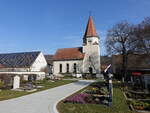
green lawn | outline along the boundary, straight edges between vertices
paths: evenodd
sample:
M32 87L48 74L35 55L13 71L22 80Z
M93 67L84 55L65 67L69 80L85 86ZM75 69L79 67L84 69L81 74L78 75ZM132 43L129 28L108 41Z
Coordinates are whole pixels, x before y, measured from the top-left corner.
M132 113L129 109L127 103L126 105L125 99L122 92L121 91L119 87L115 86L113 90L114 91L113 94L114 92L113 101L113 105L112 107L108 107L103 105L98 105L94 104L96 105L88 104L78 104L64 103L61 101L57 106L59 112L62 113Z
M29 94L44 90L52 88L63 85L73 82L75 81L69 80L59 80L55 82L48 81L42 82L39 84L37 85L45 86L43 88L36 90L38 91L33 92L19 91L8 90L4 90L0 91L0 100L5 100L18 97Z

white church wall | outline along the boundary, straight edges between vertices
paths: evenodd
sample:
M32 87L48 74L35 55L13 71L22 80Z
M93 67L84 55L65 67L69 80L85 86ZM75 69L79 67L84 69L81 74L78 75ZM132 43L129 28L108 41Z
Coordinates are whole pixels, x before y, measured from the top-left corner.
M56 75L60 73L60 64L62 64L62 73L66 73L67 71L67 64L69 64L69 73L73 73L74 71L74 65L76 62L77 72L78 73L82 73L82 60L69 60L67 61L55 61L53 62L54 70L54 75Z

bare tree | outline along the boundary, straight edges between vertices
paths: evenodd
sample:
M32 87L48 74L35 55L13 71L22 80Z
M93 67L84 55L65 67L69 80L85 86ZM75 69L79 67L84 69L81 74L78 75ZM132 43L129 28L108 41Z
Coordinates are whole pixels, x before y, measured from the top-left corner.
M132 41L134 40L130 40L131 36L131 33L133 30L132 24L131 26L128 22L122 21L124 22L120 22L116 24L110 29L107 32L107 37L105 43L107 51L109 55L112 54L121 54L122 56L122 65L121 70L122 68L122 73L123 77L126 77L127 60L127 56L129 52L130 51L134 49L133 44L132 46Z
M145 18L140 24L139 24L134 27L133 36L132 40L134 40L134 43L136 51L141 52L139 53L144 53L148 55L150 55L150 17Z

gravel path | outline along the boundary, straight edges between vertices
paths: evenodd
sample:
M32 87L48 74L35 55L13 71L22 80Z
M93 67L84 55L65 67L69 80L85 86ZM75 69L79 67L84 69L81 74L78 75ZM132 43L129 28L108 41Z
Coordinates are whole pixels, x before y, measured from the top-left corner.
M77 82L76 82L61 86L54 88L39 92L28 95L13 99L2 101L0 101L0 113L58 113L56 109L56 104L61 100L70 95L83 88L87 86L94 81L90 80L81 80Z

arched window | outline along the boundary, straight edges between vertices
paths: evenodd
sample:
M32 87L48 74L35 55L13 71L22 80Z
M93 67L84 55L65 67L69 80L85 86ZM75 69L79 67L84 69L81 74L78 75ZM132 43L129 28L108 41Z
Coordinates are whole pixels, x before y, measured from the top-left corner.
M59 67L59 72L62 73L62 64L60 64Z
M74 73L78 72L77 71L77 66L75 62L74 64Z
M66 67L67 73L69 73L69 64L67 64Z
M93 72L93 71L92 67L89 67L89 73L92 74Z

